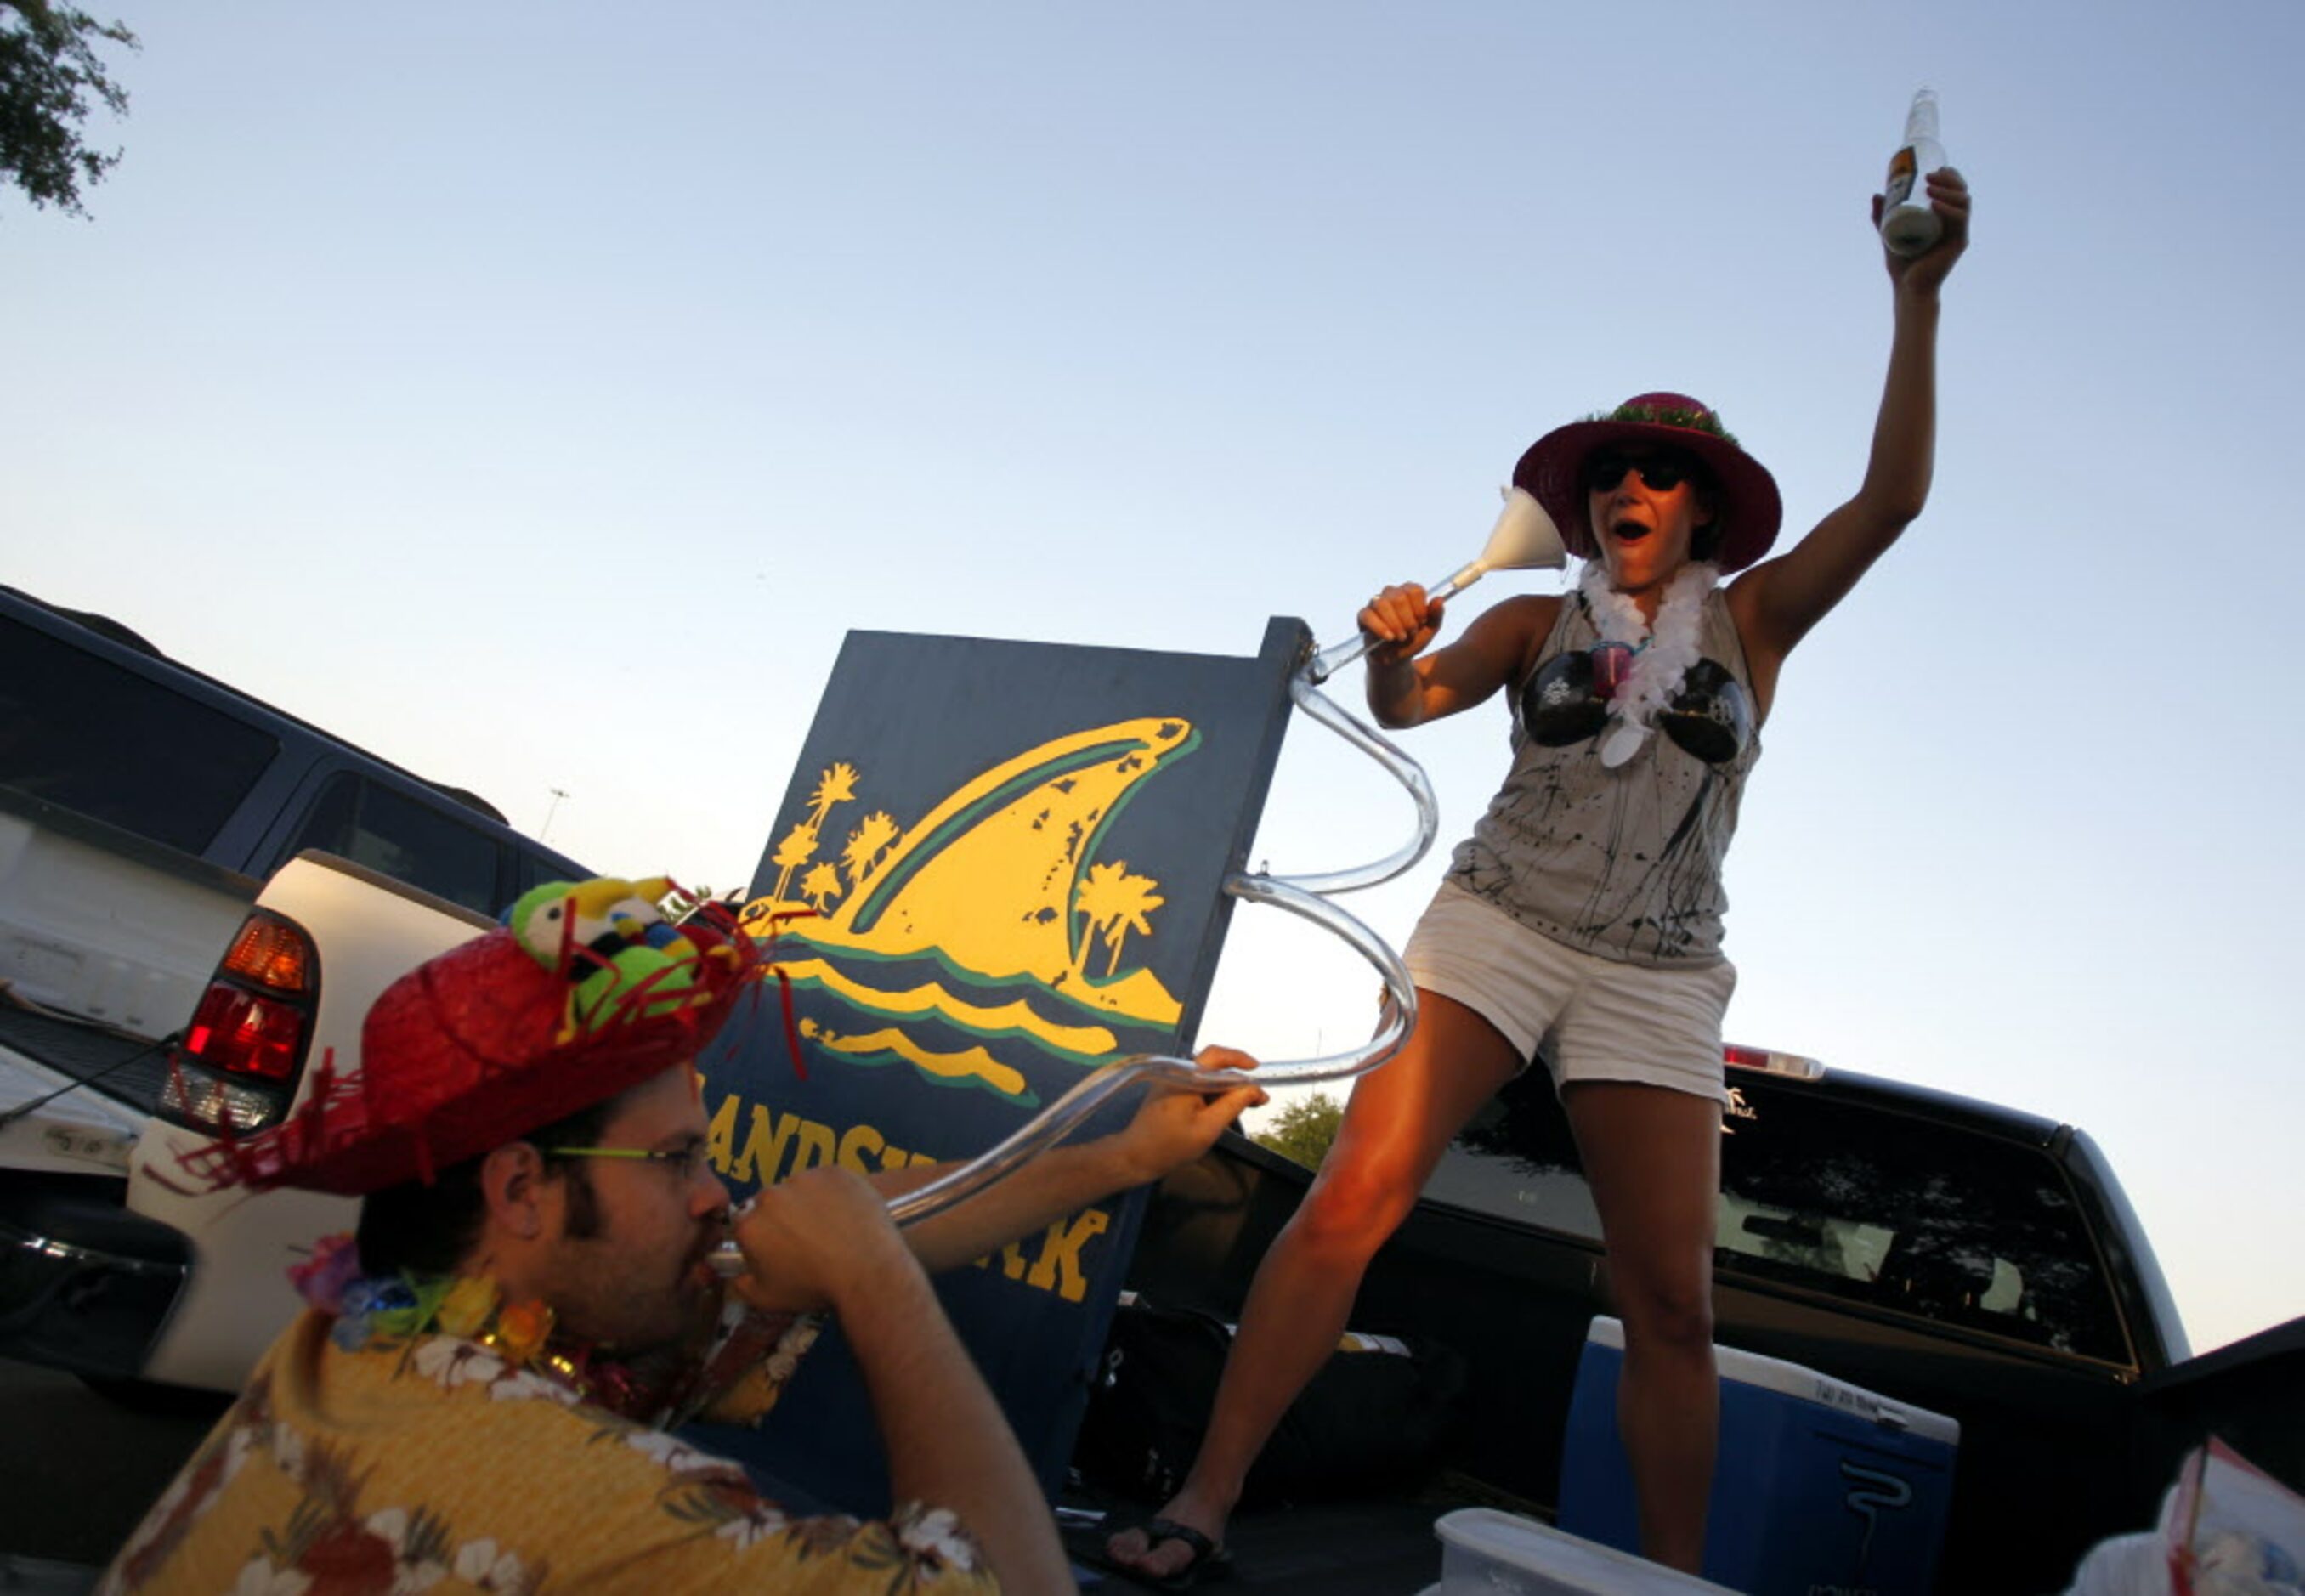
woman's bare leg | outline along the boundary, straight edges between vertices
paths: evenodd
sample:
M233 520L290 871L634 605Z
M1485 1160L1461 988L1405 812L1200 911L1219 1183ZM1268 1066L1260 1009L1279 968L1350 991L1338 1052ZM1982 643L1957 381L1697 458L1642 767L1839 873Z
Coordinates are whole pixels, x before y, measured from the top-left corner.
M1294 1399L1334 1351L1365 1269L1382 1243L1400 1225L1455 1133L1523 1064L1510 1044L1483 1018L1450 999L1420 992L1420 1023L1399 1054L1356 1082L1337 1138L1303 1203L1258 1267L1216 1396L1206 1435L1187 1480L1160 1515L1199 1530L1219 1543L1250 1467ZM1108 1541L1108 1554L1157 1577L1174 1573L1189 1560L1189 1549L1176 1541L1149 1549L1143 1532L1131 1528Z
M1562 1097L1602 1221L1613 1299L1625 1329L1625 1357L1618 1399L1619 1425L1635 1485L1644 1557L1692 1573L1700 1567L1717 1439L1718 1388L1713 1352L1712 1263L1720 1166L1720 1108L1709 1099L1635 1082L1585 1082L1570 1083Z

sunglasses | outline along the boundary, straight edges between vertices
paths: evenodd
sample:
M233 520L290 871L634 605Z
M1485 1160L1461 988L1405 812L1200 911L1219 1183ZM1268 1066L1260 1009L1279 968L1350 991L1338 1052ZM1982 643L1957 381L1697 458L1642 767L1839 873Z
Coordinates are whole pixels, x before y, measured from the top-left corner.
M1647 488L1659 492L1668 491L1697 476L1701 468L1692 457L1671 451L1640 456L1629 456L1614 450L1602 450L1590 457L1586 471L1588 491L1612 491L1629 471L1637 471Z

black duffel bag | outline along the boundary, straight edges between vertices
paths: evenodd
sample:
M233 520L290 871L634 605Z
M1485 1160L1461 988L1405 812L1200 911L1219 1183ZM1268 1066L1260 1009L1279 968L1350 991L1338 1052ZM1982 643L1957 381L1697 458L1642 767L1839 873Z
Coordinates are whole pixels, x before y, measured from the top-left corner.
M1243 1501L1303 1501L1387 1491L1414 1481L1430 1470L1467 1379L1463 1357L1440 1343L1349 1334L1283 1418L1247 1478ZM1162 1308L1139 1297L1118 1309L1074 1453L1076 1465L1092 1483L1152 1502L1165 1501L1181 1483L1199 1447L1231 1338L1224 1321L1197 1310Z

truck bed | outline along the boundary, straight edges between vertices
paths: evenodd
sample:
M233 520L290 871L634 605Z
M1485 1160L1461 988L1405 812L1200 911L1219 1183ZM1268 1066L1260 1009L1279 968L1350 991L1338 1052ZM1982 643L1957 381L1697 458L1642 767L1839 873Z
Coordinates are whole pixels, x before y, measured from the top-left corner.
M1459 1507L1496 1505L1493 1499L1444 1479L1414 1498L1330 1502L1247 1510L1237 1515L1229 1531L1228 1548L1233 1561L1231 1576L1211 1590L1245 1589L1276 1596L1413 1596L1439 1579L1442 1549L1433 1529L1435 1519ZM1082 1573L1083 1590L1131 1593L1157 1587L1091 1567L1079 1554L1097 1549L1116 1528L1144 1518L1152 1510L1135 1504L1071 1493L1062 1505L1077 1510L1107 1512L1109 1520L1093 1525L1067 1524L1063 1538Z
M2145 1426L2133 1388L2143 1370L2048 1343L2041 1321L1895 1291L1890 1281L1794 1274L1748 1234L1730 1237L1716 1255L1717 1337L1722 1344L1812 1369L1962 1425L1938 1589L2060 1589L2081 1551L2105 1534L2146 1526L2182 1453L2214 1418L2207 1406L2166 1429ZM1548 1515L1558 1498L1564 1430L1577 1363L1593 1316L1612 1311L1600 1245L1525 1198L1565 1193L1573 1148L1528 1122L1559 1115L1546 1082L1505 1093L1500 1134L1474 1126L1467 1142L1495 1144L1492 1164L1504 1179L1488 1201L1469 1177L1447 1187L1457 1201L1435 1200L1441 1178L1372 1266L1355 1310L1354 1328L1450 1346L1467 1360L1470 1383L1442 1456L1443 1466L1513 1500L1481 1503ZM2057 1153L2088 1150L2063 1129L1841 1074L1829 1082L1742 1081L1730 1195L1846 1154L1849 1137L1821 1138L1815 1113L1831 1106L1884 1116L1884 1159L1903 1156L1931 1133L1961 1133L1969 1187L1978 1186L1994 1143L2037 1168L2053 1216L2071 1215L2082 1201ZM1311 1172L1230 1136L1208 1156L1164 1180L1150 1205L1127 1283L1152 1302L1236 1318L1255 1267L1309 1183ZM1286 1567L1301 1524L1331 1523L1352 1566L1409 1556L1398 1532L1413 1516L1361 1503L1242 1519L1234 1537L1242 1560L1268 1534L1279 1540L1276 1566ZM2148 1340L2114 1304L2136 1295L2104 1278L2102 1319L2130 1346ZM2067 1253L2003 1244L2024 1259L2028 1278L2048 1279ZM1424 1502L1419 1556L1439 1557L1430 1523L1456 1502ZM1768 1212L1813 1212L1782 1187L1763 1187ZM1869 1201L1893 1188L1877 1180L1852 1187ZM2211 1382L2219 1395L2239 1391L2230 1378ZM1800 1149L1771 1144L1797 1132Z
M155 1110L170 1067L166 1052L149 1040L75 1020L0 1004L0 1047L10 1048L66 1076L80 1080L95 1080L95 1089L148 1115Z

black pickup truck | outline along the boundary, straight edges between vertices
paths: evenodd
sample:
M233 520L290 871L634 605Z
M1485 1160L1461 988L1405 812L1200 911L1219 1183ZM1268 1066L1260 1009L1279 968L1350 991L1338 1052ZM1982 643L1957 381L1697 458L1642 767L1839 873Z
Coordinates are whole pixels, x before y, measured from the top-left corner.
M2154 1252L2102 1152L2082 1130L2014 1110L1796 1059L1733 1048L1715 1257L1718 1342L1795 1363L1958 1421L1961 1432L1937 1588L1948 1593L2063 1591L2082 1550L2104 1536L2147 1528L2185 1449L2213 1431L2292 1487L2305 1486L2305 1319L2193 1361ZM1562 1441L1576 1366L1593 1316L1612 1312L1596 1217L1550 1080L1530 1071L1459 1136L1412 1217L1375 1262L1356 1309L1355 1328L1444 1343L1464 1354L1470 1378L1441 1460L1453 1482L1543 1517L1558 1500ZM1309 1184L1309 1171L1243 1140L1233 1138L1159 1188L1135 1256L1130 1285L1149 1300L1236 1317L1255 1265ZM1250 1511L1236 1521L1232 1539L1262 1590L1401 1590L1400 1571L1434 1566L1430 1512L1393 1502L1328 1512Z

